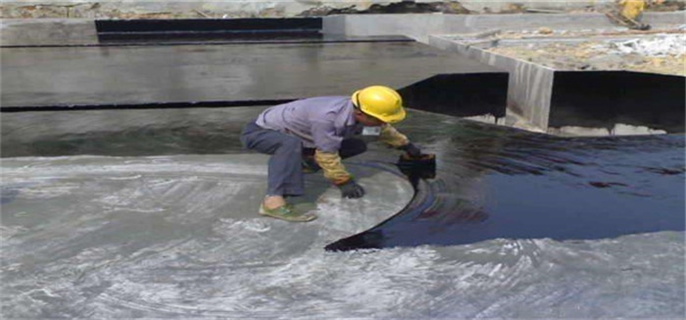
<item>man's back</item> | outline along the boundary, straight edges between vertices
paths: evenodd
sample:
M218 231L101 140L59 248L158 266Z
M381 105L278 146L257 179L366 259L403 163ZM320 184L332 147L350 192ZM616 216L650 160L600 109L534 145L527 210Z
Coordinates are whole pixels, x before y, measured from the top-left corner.
M333 152L338 150L341 140L347 133L346 127L355 125L353 114L353 105L349 97L341 96L328 96L326 97L317 97L299 100L271 107L258 116L256 123L261 127L297 136L303 140L305 147L315 147L323 151Z

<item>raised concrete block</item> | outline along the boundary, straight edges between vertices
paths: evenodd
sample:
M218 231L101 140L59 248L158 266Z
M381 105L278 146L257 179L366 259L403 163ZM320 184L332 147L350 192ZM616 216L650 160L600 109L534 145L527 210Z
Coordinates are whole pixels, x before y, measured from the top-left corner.
M0 21L1 46L42 45L80 45L93 43L97 42L97 35L94 21L87 19L42 19L38 20L32 19L5 19Z

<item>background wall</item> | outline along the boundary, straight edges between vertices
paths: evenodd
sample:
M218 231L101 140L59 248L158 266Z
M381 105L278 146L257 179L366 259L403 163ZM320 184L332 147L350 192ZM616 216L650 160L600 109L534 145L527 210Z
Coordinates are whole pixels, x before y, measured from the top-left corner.
M242 0L207 1L162 1L158 0L138 1L94 1L84 0L50 1L4 1L0 6L1 18L183 18L264 17L317 16L332 14L368 12L373 13L407 13L430 12L453 13L473 13L490 12L499 13L565 11L593 11L606 8L614 2L613 0L575 0L571 1L539 0L471 0L455 1L405 0L391 1L369 0ZM666 0L656 0L662 3Z

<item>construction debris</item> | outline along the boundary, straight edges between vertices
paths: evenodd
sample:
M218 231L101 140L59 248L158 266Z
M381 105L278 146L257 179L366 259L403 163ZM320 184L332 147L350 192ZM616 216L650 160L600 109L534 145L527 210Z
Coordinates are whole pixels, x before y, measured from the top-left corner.
M559 38L543 37L532 38L527 36L546 34L540 30L527 33L516 33L512 32L498 35L498 45L487 50L499 54L543 65L558 70L624 70L679 75L686 76L686 34L682 32L650 34L642 35L623 34L611 36L591 38L568 32L564 33L565 37L560 37L564 32L559 31L548 34L557 34ZM559 41L550 41L554 39Z

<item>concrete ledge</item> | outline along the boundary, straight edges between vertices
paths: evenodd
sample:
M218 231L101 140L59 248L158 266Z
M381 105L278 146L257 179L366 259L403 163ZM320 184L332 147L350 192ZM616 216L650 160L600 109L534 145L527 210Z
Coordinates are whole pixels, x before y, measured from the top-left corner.
M607 29L616 28L604 14L596 13L586 14L499 14L465 15L404 14L386 15L381 14L328 16L324 18L323 33L366 36L377 35L395 35L402 34L413 38L421 42L428 43L430 34L452 34L471 33L494 29L513 30L536 29L543 27L573 30L584 29ZM644 17L645 21L656 27L675 24L684 24L685 16L684 12L666 12L664 13L646 13Z
M44 45L81 45L97 43L97 34L94 20L90 19L44 19L36 20L30 19L4 19L0 21L0 26L1 46L8 46L33 45L39 46Z
M316 43L301 44L277 43L268 45L250 44L227 45L143 46L69 48L11 48L3 50L3 95L1 101L4 108L49 108L60 107L93 109L97 106L104 108L145 104L174 103L225 102L230 106L233 102L254 104L259 101L287 100L319 95L336 95L357 90L360 86L382 83L395 88L402 88L439 74L466 73L503 73L496 68L419 43L402 40L393 42ZM60 80L57 85L53 79L59 73Z
M323 34L343 34L351 36L398 35L409 36L421 42L428 43L430 34L455 34L479 32L496 28L506 30L536 29L541 27L574 29L615 28L604 15L597 13L588 14L493 14L471 15L415 14L376 14L354 15L336 15L323 17ZM2 39L2 45L19 45L30 43L45 45L60 44L81 44L97 42L94 19L58 18L54 19L1 19L0 32ZM677 12L646 12L643 18L645 22L655 26L686 24L686 14L682 11Z
M509 15L495 14L479 15L387 14L343 15L323 17L322 33L326 36L367 37L380 36L404 35L444 50L453 51L486 64L508 71L510 75L507 93L507 108L505 124L535 131L548 131L555 70L533 63L488 52L483 49L493 45L489 39L469 39L470 35L497 28L504 30L536 30L543 27L551 29L580 30L592 29L601 30L619 30L604 15L597 13L588 14L513 14ZM3 45L33 41L40 44L55 43L91 43L96 42L93 22L88 20L57 20L37 21L3 21ZM686 17L682 11L659 13L653 12L645 13L644 21L656 27L684 24ZM467 67L466 72L478 72L469 68L469 62L454 60L459 70ZM413 83L392 81L398 87L408 86ZM536 41L558 41L549 39ZM435 70L433 74L442 74Z
M611 23L604 14L596 13L586 14L523 14L501 15L422 15L412 14L391 16L387 15L364 15L324 17L324 33L338 33L358 35L402 34L441 49L457 52L463 55L489 65L506 70L510 73L505 125L522 128L527 130L544 132L548 131L555 70L535 63L488 52L483 49L495 45L492 40L471 38L476 34L495 29L512 31L525 30L537 30L541 28L573 30L623 30ZM684 24L686 16L683 11L662 13L654 12L645 13L643 19L655 28L661 28Z
M490 40L466 40L453 36L431 36L429 44L442 49L457 52L495 67L501 68L510 72L505 125L531 130L566 135L598 135L664 133L684 132L684 112L686 108L683 88L686 84L684 76L629 72L619 70L583 71L557 70L538 64L484 50L495 43ZM615 130L618 125L632 126L636 129ZM564 128L577 128L570 131Z
M442 36L430 36L429 45L445 50L457 52L468 57L510 72L507 97L507 113L513 120L505 124L536 131L545 131L548 126L548 120L554 75L554 70L540 65L492 53L471 45Z

